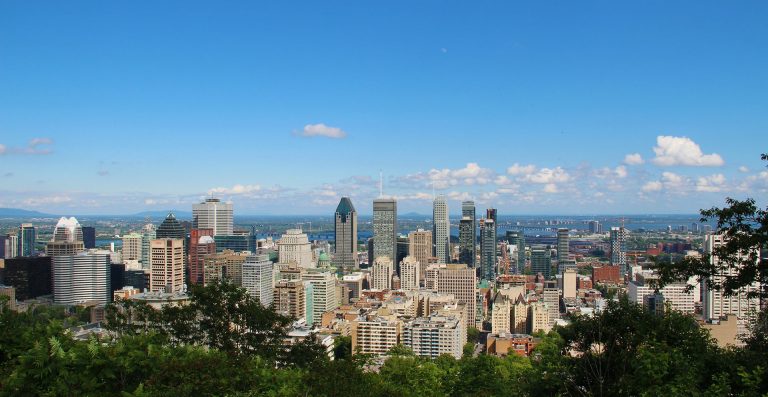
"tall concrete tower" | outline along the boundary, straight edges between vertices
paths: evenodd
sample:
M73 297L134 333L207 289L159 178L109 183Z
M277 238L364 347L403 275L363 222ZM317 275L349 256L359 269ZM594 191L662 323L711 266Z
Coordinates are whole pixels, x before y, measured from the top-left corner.
M439 195L433 200L433 232L434 256L438 258L438 262L445 263L450 263L450 239L449 241L450 225L448 211L448 205L445 196Z

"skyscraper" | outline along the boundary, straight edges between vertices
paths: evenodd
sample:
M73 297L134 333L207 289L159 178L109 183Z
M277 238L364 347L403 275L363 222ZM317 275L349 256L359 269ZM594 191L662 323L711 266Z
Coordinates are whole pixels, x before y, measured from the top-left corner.
M333 310L338 307L340 298L337 293L336 284L336 278L332 273L319 269L309 269L301 275L302 279L311 285L310 294L305 294L307 297L307 317L312 319L312 323L320 324L322 315L327 311Z
M494 220L490 218L480 220L481 240L481 261L480 274L482 279L490 281L495 280L496 270L497 247L496 240L496 226Z
M273 285L273 265L267 254L261 254L257 255L250 255L242 265L242 287L253 297L258 299L262 306L268 307L272 304L274 296Z
M627 234L626 229L623 227L612 227L610 231L610 246L611 252L610 265L619 266L620 274L622 278L626 275L627 269L626 242Z
M193 228L190 232L190 242L188 266L189 284L203 285L204 279L204 259L206 255L216 254L216 245L213 236L213 229L197 229Z
M474 201L464 201L462 204L462 220L469 218L469 224L463 227L470 230L465 230L465 242L462 246L461 239L461 224L460 227L460 247L466 247L469 248L465 255L468 259L462 260L461 255L462 249L460 248L460 263L465 263L472 268L476 268L477 253L476 249L477 239L477 226L476 209Z
M335 214L335 249L334 264L346 271L353 269L358 268L357 247L357 213L349 197L342 197L337 207Z
M466 327L475 327L476 309L476 288L477 282L475 269L468 268L465 264L449 264L447 265L431 265L437 267L435 285L432 287L439 293L453 294L455 298L465 304L467 322Z
M95 301L101 303L107 303L111 300L112 292L110 285L110 251L89 251L70 255L61 255L53 258L53 282L54 302L58 304L72 305L83 301Z
M150 246L151 240L154 240L156 237L156 230L155 226L151 223L147 223L142 229L141 252L141 257L140 261L144 270L150 270L150 255L151 251Z
M562 265L563 263L569 259L569 230L566 228L559 228L557 231L557 255L558 265Z
M141 260L142 256L143 240L142 242L143 237L141 234L135 233L131 233L122 236L122 257L123 261L131 261L135 260L137 261Z
M83 226L82 228L84 248L87 249L92 249L96 248L96 236L95 227L89 226Z
M316 267L312 260L312 249L307 234L303 233L301 229L288 229L277 243L278 247L278 259L279 263L294 263L303 268Z
M413 256L408 256L401 261L400 267L401 289L406 290L419 289L420 273L420 264Z
M217 235L233 235L233 204L229 203L222 203L219 199L213 198L207 198L204 202L193 205L193 228L204 229L212 229L215 237Z
M279 280L274 287L273 304L276 312L283 315L289 316L295 319L306 319L306 302L304 281L300 280Z
M551 275L551 258L550 251L543 246L533 246L531 250L531 271L535 274L541 273L546 279L549 279Z
M421 229L409 233L409 246L408 255L414 258L419 263L420 269L419 273L420 275L420 279L423 279L425 274L426 268L429 263L429 259L433 256L433 243L432 232Z
M184 283L184 244L182 239L164 238L160 238L151 241L150 248L151 275L150 276L150 291L155 292L163 292L172 293L182 291Z
M449 238L450 226L448 211L448 205L445 196L439 195L433 200L433 234L434 256L437 257L439 262L444 263L450 263L450 242Z
M467 264L470 267L474 268L476 259L475 256L475 248L476 246L474 224L471 218L465 215L460 221L459 226L459 263Z
M397 202L393 199L387 199L381 198L373 201L373 235L374 241L373 254L373 258L369 258L369 263L375 263L375 259L379 257L386 256L393 262L397 257L397 251L396 247L397 237Z
M506 238L509 244L517 246L517 274L523 274L525 267L526 263L525 246L525 237L523 231L516 231L506 230Z
M4 284L16 288L16 296L18 300L25 300L51 294L53 290L52 257L39 256L41 257L21 257L4 259L4 268L0 274L2 277L0 284Z
M54 230L54 235L52 240L46 246L46 253L48 256L71 255L84 251L82 228L76 218L72 217L71 218L61 217Z
M183 227L172 212L169 212L168 216L164 220L156 231L155 234L157 239L181 239L182 241L186 239L186 233Z
M379 290L392 289L392 276L394 272L394 265L391 259L386 256L382 256L375 259L371 268L371 288Z
M18 250L17 252L18 256L28 257L36 255L36 228L32 224L26 223L22 223L19 229L18 238Z

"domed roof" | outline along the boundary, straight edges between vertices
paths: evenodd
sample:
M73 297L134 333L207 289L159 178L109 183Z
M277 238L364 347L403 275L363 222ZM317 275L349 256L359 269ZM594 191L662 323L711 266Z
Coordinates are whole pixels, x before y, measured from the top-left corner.
M215 242L214 238L210 236L201 236L198 241L199 244L211 244Z

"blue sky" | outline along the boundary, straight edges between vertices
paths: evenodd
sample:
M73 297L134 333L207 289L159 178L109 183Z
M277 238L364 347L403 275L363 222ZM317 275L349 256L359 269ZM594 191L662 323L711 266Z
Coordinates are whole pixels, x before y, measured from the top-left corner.
M768 171L758 158L768 145L768 2L504 2L415 1L363 2L85 2L7 1L0 3L0 206L79 214L118 214L167 208L186 209L208 193L233 201L242 214L320 214L332 211L341 195L351 195L361 213L370 213L370 201L378 195L379 172L383 172L385 193L399 198L400 211L429 213L433 189L448 196L455 213L460 199L473 198L482 206L494 206L508 214L692 213L703 207L721 204L725 196L767 198Z

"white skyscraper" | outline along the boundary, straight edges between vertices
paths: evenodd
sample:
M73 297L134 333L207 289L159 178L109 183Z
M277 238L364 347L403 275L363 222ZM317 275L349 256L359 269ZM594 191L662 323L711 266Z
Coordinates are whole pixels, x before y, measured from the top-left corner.
M54 303L70 305L86 301L95 301L101 303L109 303L112 292L110 286L110 252L93 250L72 255L56 256L52 258L54 285Z
M392 276L394 272L394 268L393 261L387 256L382 256L375 259L371 269L371 288L380 290L391 289L392 285Z
M273 265L266 254L260 255L250 255L242 265L242 285L251 296L258 299L263 306L268 307L272 304L274 295L273 287L274 287Z
M122 241L122 258L124 261L129 260L135 260L137 261L142 259L143 234L132 233L123 236Z
M401 289L408 290L418 289L421 276L420 272L421 266L419 262L412 256L408 256L403 259L400 267Z
M201 203L193 205L193 228L202 229L212 229L214 236L221 235L229 236L234 234L233 229L233 204L229 203L223 203L218 199L210 198Z
M316 266L312 261L312 249L307 234L303 233L300 229L288 229L277 243L278 247L278 263L294 263L303 268L311 268Z
M450 263L450 241L449 239L450 225L448 213L448 207L446 199L443 195L438 195L433 202L433 233L434 255L437 258L438 262L445 263Z

